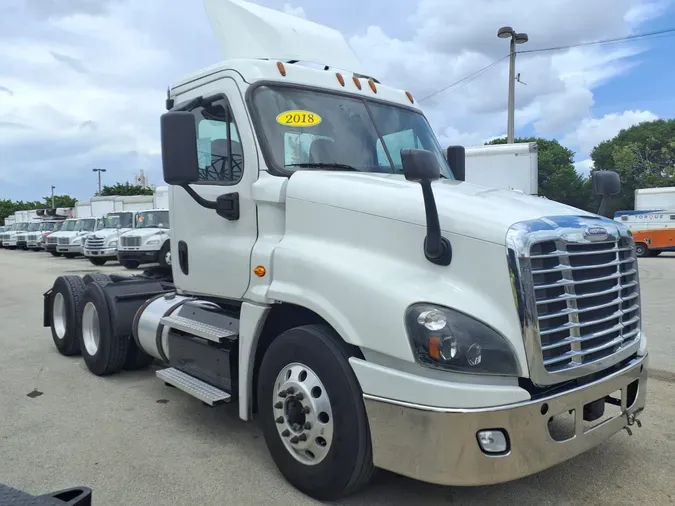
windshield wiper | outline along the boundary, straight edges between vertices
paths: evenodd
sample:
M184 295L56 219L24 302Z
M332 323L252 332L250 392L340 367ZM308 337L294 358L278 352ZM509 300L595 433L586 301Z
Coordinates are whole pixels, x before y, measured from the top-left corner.
M322 168L340 170L359 171L358 169L352 166L346 164L332 163L295 163L285 165L285 167L295 167L318 168Z

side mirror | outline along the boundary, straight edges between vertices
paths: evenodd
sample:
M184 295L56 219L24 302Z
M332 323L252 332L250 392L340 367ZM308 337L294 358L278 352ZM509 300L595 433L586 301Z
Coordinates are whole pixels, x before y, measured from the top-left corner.
M620 178L617 172L604 170L593 172L592 175L593 194L603 196L597 214L609 218L609 201L611 197L620 193L621 189L621 185Z
M433 153L426 150L405 148L401 150L401 158L404 175L407 180L416 182L425 181L434 181L440 179L440 170L437 159Z
M435 155L431 152L426 150L412 149L401 149L401 157L404 175L408 181L418 182L422 189L426 217L427 233L423 245L424 254L428 261L441 266L446 266L451 263L452 251L449 241L441 235L441 231L437 209L433 192L431 182L440 179L440 169Z
M465 149L463 146L449 146L446 151L446 159L457 181L465 181L465 164L466 160Z
M199 178L197 144L197 134L194 116L190 112L182 111L171 111L162 115L160 120L163 175L166 183L170 185L185 185L196 182Z
M597 171L592 174L593 193L605 197L610 197L619 194L621 190L621 183L620 178L617 172L605 170Z

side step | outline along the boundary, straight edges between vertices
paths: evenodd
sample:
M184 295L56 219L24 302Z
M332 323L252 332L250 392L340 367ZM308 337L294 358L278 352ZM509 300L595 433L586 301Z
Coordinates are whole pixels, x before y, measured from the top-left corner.
M204 339L215 342L220 343L225 339L232 338L238 334L233 331L214 326L176 315L171 315L161 318L160 323L170 328L185 332Z
M231 398L230 394L181 371L172 367L156 371L156 376L165 382L185 392L211 406L229 402Z

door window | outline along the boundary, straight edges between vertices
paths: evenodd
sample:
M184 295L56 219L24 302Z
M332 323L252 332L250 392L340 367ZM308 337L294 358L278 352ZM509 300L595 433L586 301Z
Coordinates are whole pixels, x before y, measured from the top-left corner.
M199 181L208 182L217 182L221 184L233 185L238 183L243 175L243 151L238 130L231 111L226 101L221 99L204 108L195 109L193 113L196 119L199 174Z

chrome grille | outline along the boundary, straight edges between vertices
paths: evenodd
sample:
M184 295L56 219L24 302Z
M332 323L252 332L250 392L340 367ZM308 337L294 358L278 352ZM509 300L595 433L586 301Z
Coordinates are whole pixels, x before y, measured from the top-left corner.
M135 236L123 236L119 239L121 239L121 244L122 246L133 247L140 247L141 245L141 237Z
M612 355L625 346L633 343L639 336L640 308L636 257L630 239L622 237L618 240L596 243L568 243L562 239L545 241L533 244L530 250L531 273L544 369L551 373L559 372L597 361Z
M9 239L9 234L0 234L0 240L5 241Z
M59 237L57 243L59 245L69 245L70 241L70 238L66 237Z
M85 246L87 249L94 250L100 250L104 249L104 247L105 239L96 237L90 237L86 239Z
M27 236L27 241L30 242L36 242L38 239L39 234L31 234Z
M57 237L47 237L47 241L46 239L47 244L57 244Z
M23 235L17 235L15 240L25 242L26 240L26 235L21 234Z

